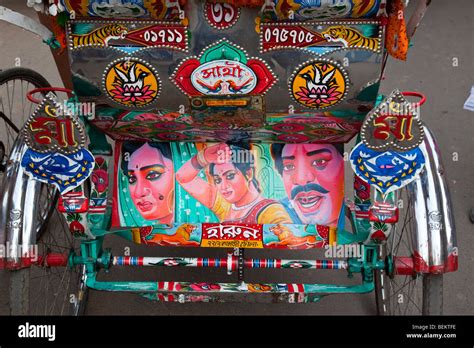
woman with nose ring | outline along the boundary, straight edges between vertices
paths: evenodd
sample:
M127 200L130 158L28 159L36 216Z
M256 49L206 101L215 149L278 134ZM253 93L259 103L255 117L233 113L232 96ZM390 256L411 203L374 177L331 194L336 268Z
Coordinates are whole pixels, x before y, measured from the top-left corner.
M223 143L207 147L182 166L176 173L176 179L185 190L204 205L213 211L221 222L228 222L254 224L292 223L291 219L281 204L275 200L264 198L261 194L260 186L255 176L254 158L250 150ZM212 184L200 178L199 174L205 168L212 179ZM245 159L233 157L233 153L245 154Z

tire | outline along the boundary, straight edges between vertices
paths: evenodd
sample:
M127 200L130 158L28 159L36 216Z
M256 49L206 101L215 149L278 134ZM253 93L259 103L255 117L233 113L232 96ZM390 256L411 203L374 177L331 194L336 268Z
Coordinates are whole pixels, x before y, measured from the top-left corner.
M387 270L375 271L375 292L377 311L378 315L441 315L443 312L443 274L427 274L405 275L397 274L395 269L390 275ZM403 202L404 209L400 209L400 215L398 223L391 232L386 244L380 246L379 251L380 258L387 260L387 256L392 257L413 256L414 237L416 234L416 224L414 224L415 212L415 206L409 195L410 184L400 190L399 197Z
M423 284L424 290L426 294L423 299L424 303L423 302L424 315L443 315L443 274L426 274L423 279Z
M30 289L30 268L26 268L16 271L10 272L10 283L9 289L10 299L9 297L10 313L12 315L27 315L29 312L29 291L19 291L19 289L25 288Z

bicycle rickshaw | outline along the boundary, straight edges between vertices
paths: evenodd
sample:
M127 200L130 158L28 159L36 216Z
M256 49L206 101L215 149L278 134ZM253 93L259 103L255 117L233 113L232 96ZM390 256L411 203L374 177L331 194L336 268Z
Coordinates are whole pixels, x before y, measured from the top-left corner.
M299 303L317 302L326 295L375 292L379 314L442 314L442 274L457 270L457 250L451 204L436 142L420 118L420 107L425 98L419 93L394 91L388 96L377 95L388 55L404 60L411 38L430 1L419 1L409 22L404 20L404 1L366 0L157 0L54 0L28 2L39 10L40 24L2 7L0 17L39 34L51 48L66 88L52 88L41 79L25 97L38 105L32 114L17 111L2 114L8 129L14 117L25 117L6 150L1 197L0 240L11 252L2 259L2 267L10 271L10 303L12 314L65 313L71 301L73 314L84 311L88 289L133 292L154 300L186 303L242 300ZM220 283L172 281L101 281L101 271L124 267L176 267L225 268L228 275L236 274L237 281ZM335 270L360 277L359 284L279 283L245 282L245 269ZM221 257L147 257L136 255L115 255L103 246L103 240L113 234L147 246L218 248L227 253ZM344 197L344 162L344 145L356 136L358 141L348 156L353 172L354 198ZM286 250L318 249L333 250L336 257L313 259L284 258ZM244 250L280 249L283 258L247 258ZM34 258L29 247L40 246ZM55 211L60 213L60 220L53 220ZM68 231L56 230L64 223Z

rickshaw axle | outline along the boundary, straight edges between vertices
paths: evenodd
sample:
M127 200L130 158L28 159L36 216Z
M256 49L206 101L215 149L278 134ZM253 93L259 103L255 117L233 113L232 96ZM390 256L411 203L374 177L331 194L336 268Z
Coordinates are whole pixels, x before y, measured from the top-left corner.
M392 275L412 275L412 276L416 275L413 258L411 257L401 257L395 256L397 257L393 257L393 269L392 273L395 273Z

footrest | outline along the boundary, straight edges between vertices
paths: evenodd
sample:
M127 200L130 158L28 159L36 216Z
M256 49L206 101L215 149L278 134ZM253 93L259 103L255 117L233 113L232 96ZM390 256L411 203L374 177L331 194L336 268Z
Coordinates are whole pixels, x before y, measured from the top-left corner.
M270 295L274 302L315 302L322 296L333 294L362 293L367 293L374 290L374 282L363 282L357 285L312 284L301 284L293 283L281 284L271 283L267 284L255 283L201 283L179 282L105 282L97 281L93 278L87 278L87 287L97 290L108 291L121 291L138 293L150 299L165 301L180 302L225 302L225 298L227 298L242 294L243 295L253 294L264 295ZM246 296L242 299L249 300L250 296Z

